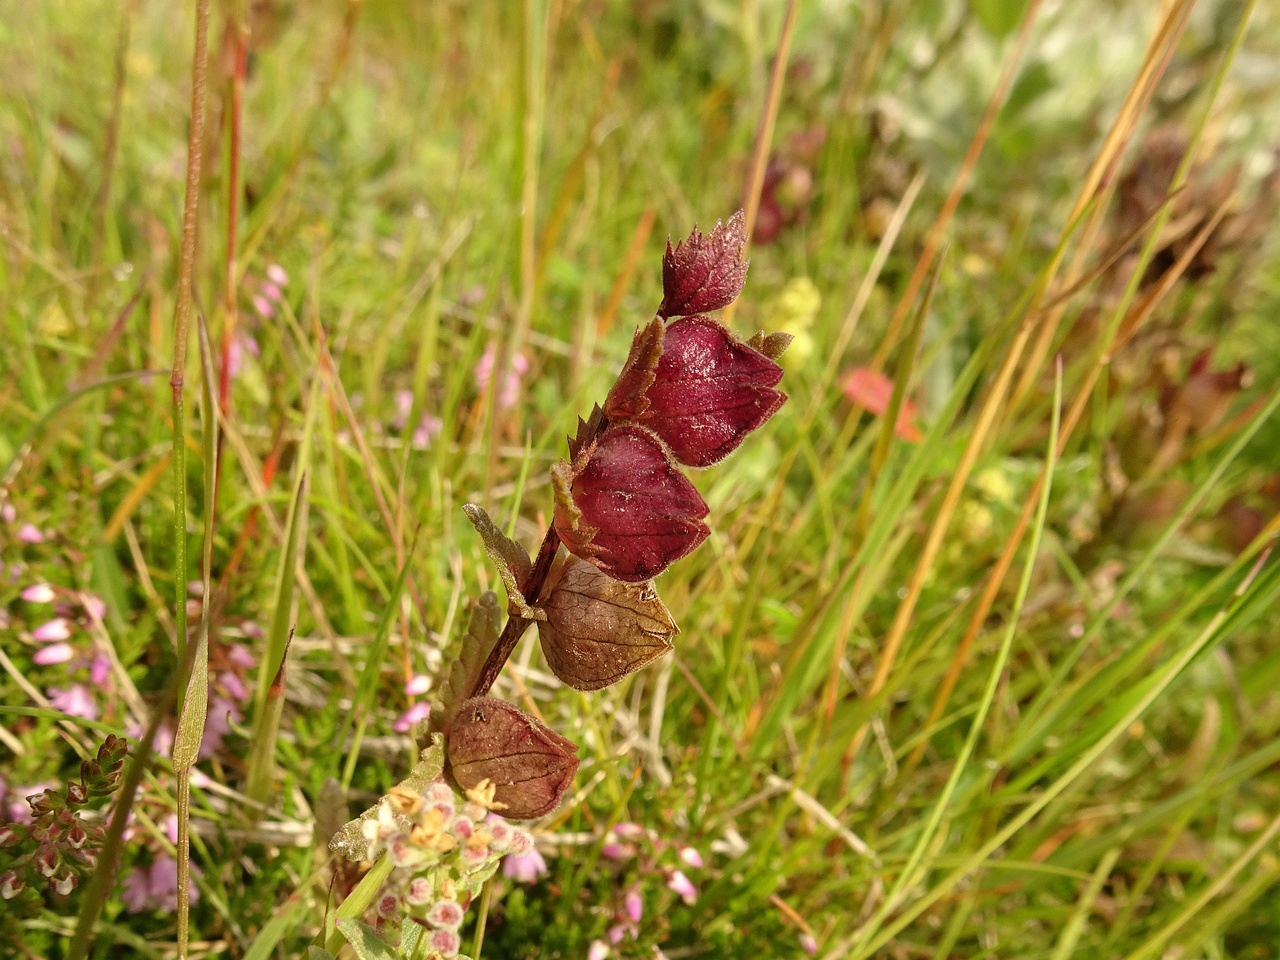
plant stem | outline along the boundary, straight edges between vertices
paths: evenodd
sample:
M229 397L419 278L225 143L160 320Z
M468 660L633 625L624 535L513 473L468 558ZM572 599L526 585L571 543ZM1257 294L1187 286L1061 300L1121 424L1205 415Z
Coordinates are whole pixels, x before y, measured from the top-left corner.
M174 579L177 647L179 659L183 658L186 646L186 493L184 381L189 321L191 309L203 139L209 0L197 0L195 41L181 253L174 327L173 362L170 381L173 411L174 516Z
M469 697L485 696L488 692L532 620L517 616L510 616L496 644L486 660L482 671ZM538 596L549 573L560 544L560 539L552 524L545 533L529 578L525 585L525 595L531 604Z
M479 677L469 694L469 698L486 695L532 620L519 616L510 616L493 649L486 660ZM538 600L558 551L561 542L553 523L546 530L528 579L523 585L523 593L528 603L533 604ZM610 421L596 409L594 428L585 435L578 434L576 450L588 450L607 429Z
M102 276L101 264L106 242L106 230L110 204L110 188L117 156L124 93L128 73L127 66L132 20L136 3L129 2L122 8L114 59L114 82L111 112L105 132L101 178L95 199L96 221L91 262L98 268L91 276L91 289L95 295ZM95 299L91 294L90 303Z
M247 12L242 2L233 6L233 27L235 47L234 72L231 81L231 105L228 135L228 204L225 269L224 274L224 317L221 342L221 363L218 399L220 411L225 415L230 411L230 355L238 319L238 277L236 265L240 195L240 164L243 97L247 66L248 34Z

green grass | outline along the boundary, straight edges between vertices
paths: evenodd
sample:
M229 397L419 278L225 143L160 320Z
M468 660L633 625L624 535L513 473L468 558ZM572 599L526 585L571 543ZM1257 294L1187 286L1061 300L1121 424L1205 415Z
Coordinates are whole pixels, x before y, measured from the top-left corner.
M712 538L658 582L680 629L674 656L599 694L560 688L527 637L496 688L583 747L572 802L535 828L550 872L533 886L495 880L483 937L483 957L580 957L622 917L625 892L641 890L645 916L616 956L801 957L807 932L824 958L1268 958L1280 942L1279 566L1269 552L1280 529L1280 265L1270 173L1280 132L1280 20L1268 6L1216 0L1170 6L1191 14L1147 96L1139 82L1159 3L1042 4L1016 61L1019 3L879 2L800 5L773 141L813 193L775 243L756 243L734 330L788 329L787 406L731 460L694 478L712 511ZM249 687L238 720L191 778L191 956L299 957L338 911L324 840L344 819L327 780L339 781L353 816L408 772L416 750L391 724L408 708L407 675L441 676L464 632L469 601L498 580L460 505L480 502L500 527L533 549L551 514L548 468L621 367L633 330L661 300L661 245L741 206L784 3L254 4L243 101L234 299L244 350L217 433L197 347L186 351L186 455L174 457L170 393L191 77L193 6L65 0L29 7L0 2L0 483L17 519L0 523L0 776L10 788L67 779L107 730L137 734L179 670L174 597L206 579L211 686L225 699L229 671ZM232 74L227 4L213 7L193 306L223 357ZM167 857L179 778L164 760L141 779L121 874ZM1161 124L1199 145L1181 194L1125 220L1133 170ZM66 956L83 889L0 915L4 955ZM128 910L117 882L90 955L174 956L176 910ZM840 375L876 359L918 411L924 440L909 444L842 396ZM58 612L19 597L38 582L54 583L72 624L72 662L39 666L31 632ZM486 351L515 344L531 365L512 409L478 388L473 371ZM1224 415L1200 420L1215 391L1176 404L1194 357L1210 347L1214 371L1248 363L1243 389L1217 388ZM49 689L87 683L94 654L108 661L95 723L49 711ZM628 861L604 855L606 829L625 820L653 830L659 845ZM1188 246L1224 199L1210 187L1237 162L1236 200L1197 258ZM972 168L963 162L1006 63L1011 87ZM273 263L290 277L269 321L253 307ZM173 462L185 464L186 517L174 527ZM679 867L700 890L688 905L665 885ZM425 413L439 426L427 447L405 443ZM957 176L969 176L949 221L937 221ZM214 515L208 509L211 448L221 450ZM1095 167L1115 123L1119 159ZM805 153L796 136L820 126L822 146ZM231 642L254 653L251 669L229 660ZM102 619L86 614L80 593L104 599ZM616 319L597 323L623 277ZM700 870L677 859L684 844L702 852ZM907 193L897 235L884 227ZM1107 252L1141 225L1119 260Z

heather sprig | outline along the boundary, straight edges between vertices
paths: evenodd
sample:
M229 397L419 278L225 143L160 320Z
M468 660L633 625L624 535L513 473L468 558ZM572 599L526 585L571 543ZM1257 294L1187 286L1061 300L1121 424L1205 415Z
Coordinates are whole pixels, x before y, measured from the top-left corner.
M69 782L62 792L47 788L42 793L27 797L31 812L30 823L11 822L0 826L0 899L14 902L9 907L21 913L35 908L41 900L39 891L46 889L59 897L67 897L94 868L103 836L102 827L81 817L81 813L94 801L109 797L118 784L128 748L126 740L108 734L93 759L82 761L79 779Z

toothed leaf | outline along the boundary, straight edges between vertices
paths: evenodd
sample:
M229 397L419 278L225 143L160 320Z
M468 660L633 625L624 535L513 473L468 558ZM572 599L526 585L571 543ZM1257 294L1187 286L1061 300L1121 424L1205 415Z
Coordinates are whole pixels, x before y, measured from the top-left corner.
M462 509L480 536L487 554L496 567L506 589L510 606L520 616L531 619L538 618L538 612L529 606L523 592L532 570L532 562L527 552L520 544L509 538L496 526L482 508L474 504L465 504Z
M486 591L472 603L467 629L461 640L461 646L441 687L437 701L432 706L429 723L432 730L443 730L453 712L468 696L480 674L486 659L496 643L501 631L503 612L493 591Z

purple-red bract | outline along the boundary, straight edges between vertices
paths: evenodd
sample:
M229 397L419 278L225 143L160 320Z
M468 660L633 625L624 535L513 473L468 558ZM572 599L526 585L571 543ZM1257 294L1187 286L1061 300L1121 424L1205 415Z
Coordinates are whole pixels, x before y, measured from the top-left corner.
M695 228L687 239L673 248L669 239L663 261L663 299L658 311L659 316L665 318L704 313L722 308L737 298L745 283L748 265L742 258L747 238L744 213L740 210L725 225L718 221L710 233L704 236Z
M612 578L632 583L650 579L697 547L710 533L703 522L709 510L691 482L672 464L660 440L652 432L636 426L626 425L609 428L590 451L584 451L572 468L571 503L556 502L555 525L558 535L571 552L592 562Z
M783 404L788 396L775 388L784 372L777 363L731 335L723 326L705 317L689 317L670 324L665 331L662 355L655 368L655 379L644 394L648 404L636 421L656 433L680 463L703 468L719 462L736 449L748 433L765 423Z

